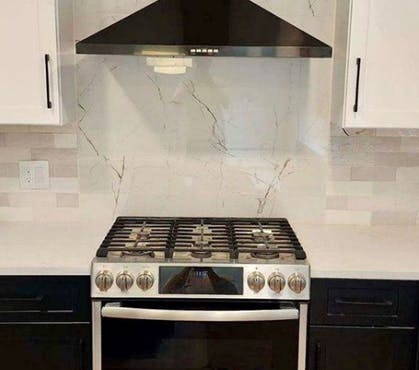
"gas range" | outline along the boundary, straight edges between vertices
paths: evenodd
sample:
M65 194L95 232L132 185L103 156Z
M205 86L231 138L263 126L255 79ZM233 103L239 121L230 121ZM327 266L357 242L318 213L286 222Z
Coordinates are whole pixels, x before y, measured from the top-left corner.
M92 297L97 299L130 298L141 299L156 298L243 299L297 301L309 300L310 282L310 270L305 253L290 225L286 219L214 218L160 218L120 217L115 222L99 249L92 265Z

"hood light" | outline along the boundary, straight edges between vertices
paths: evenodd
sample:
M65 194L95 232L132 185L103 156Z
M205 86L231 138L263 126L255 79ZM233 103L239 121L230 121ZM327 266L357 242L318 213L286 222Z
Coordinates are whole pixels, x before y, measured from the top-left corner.
M188 67L192 69L193 63L192 58L179 58L147 57L147 65L152 67L155 73L176 75L177 74L185 74Z

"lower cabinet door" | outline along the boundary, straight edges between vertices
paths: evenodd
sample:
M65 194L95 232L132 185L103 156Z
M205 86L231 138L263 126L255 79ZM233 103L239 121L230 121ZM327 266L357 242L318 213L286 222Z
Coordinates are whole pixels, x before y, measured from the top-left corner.
M415 329L381 328L343 327L320 327L312 326L309 330L309 343L308 366L309 370L415 370L416 346L416 333Z
M0 326L0 368L6 370L87 370L91 368L90 362L90 325L58 324L28 324L2 323Z

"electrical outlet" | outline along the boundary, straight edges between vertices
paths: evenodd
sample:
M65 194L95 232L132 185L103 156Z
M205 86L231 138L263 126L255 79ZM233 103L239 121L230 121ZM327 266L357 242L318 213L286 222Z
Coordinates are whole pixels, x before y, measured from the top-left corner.
M22 189L48 189L50 185L49 176L49 166L48 161L19 161L19 167L20 185Z

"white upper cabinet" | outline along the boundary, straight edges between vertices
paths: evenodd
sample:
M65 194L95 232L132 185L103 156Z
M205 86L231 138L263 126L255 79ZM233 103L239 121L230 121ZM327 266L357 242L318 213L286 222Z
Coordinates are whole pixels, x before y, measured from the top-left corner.
M346 56L346 76L343 119L343 127L354 128L419 128L419 0L352 0L349 6L349 33Z
M16 0L10 1L2 0L0 5L1 9L0 14L0 124L30 124L59 125L67 122L72 119L75 111L74 66L73 14L72 0Z

